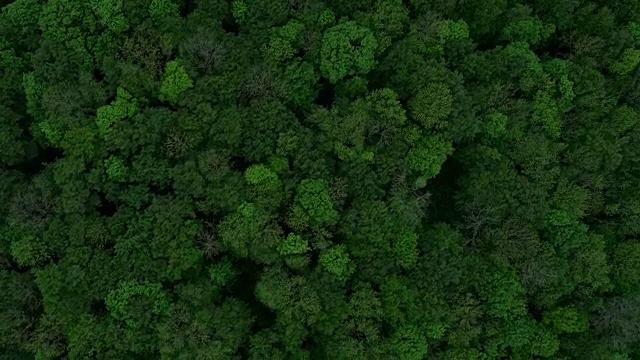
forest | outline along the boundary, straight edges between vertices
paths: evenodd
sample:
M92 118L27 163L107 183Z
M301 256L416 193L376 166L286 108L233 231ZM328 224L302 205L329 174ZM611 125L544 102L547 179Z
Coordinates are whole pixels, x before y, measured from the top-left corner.
M0 359L193 360L640 360L640 0L0 0Z

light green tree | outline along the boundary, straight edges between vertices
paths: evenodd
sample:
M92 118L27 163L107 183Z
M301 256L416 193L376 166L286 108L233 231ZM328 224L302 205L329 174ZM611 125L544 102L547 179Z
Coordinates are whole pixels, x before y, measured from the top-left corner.
M171 102L176 102L182 93L193 86L193 82L182 65L178 60L167 62L164 76L160 90L162 100L167 100Z
M547 312L546 311L543 317L543 324L553 327L557 332L576 333L586 331L588 328L588 319L587 315L581 312L573 306L567 306L565 307L560 307Z
M117 33L125 31L128 27L128 23L123 13L123 0L93 0L90 2L94 12L100 17L102 23L112 31Z
M320 68L323 76L329 79L330 82L335 83L340 80L349 75L364 74L368 73L374 66L374 54L377 47L377 42L373 34L369 29L362 27L352 21L348 21L339 24L327 30L323 37L323 43L321 53L321 63Z
M320 258L320 263L325 269L339 280L344 281L350 277L355 270L355 268L350 259L345 246L343 245L338 245L321 253Z
M42 264L48 260L51 255L49 249L43 241L33 236L26 236L11 243L10 250L12 256L17 263L22 266L37 266Z
M242 23L245 21L247 12L248 11L248 7L245 1L243 0L234 0L232 3L232 13L237 23Z
M131 94L121 87L118 87L116 96L116 100L109 105L105 105L97 109L96 122L99 134L104 137L107 137L111 132L111 127L116 123L128 117L134 116L137 112L139 108L137 100L135 100Z
M409 104L410 115L415 119L426 129L442 129L447 125L444 121L451 112L453 104L453 97L448 87L442 83L432 83L426 88L418 92L411 100Z
M171 0L152 0L149 6L149 13L153 19L157 20L161 20L167 17L171 16L178 15L179 6Z
M162 316L167 315L170 309L170 302L166 293L162 288L160 283L141 282L140 281L124 281L119 283L117 288L109 293L105 300L106 305L113 317L124 322L131 328L139 328L144 325L138 318L141 314L144 318L146 314L132 313L129 305L133 298L139 296L144 297L149 300L152 307L144 310L158 316Z
M631 48L625 49L620 58L620 59L612 63L609 68L614 73L618 75L623 75L627 74L637 67L640 62L640 50Z
M330 194L330 188L326 181L315 179L306 179L301 182L297 189L295 198L294 211L306 218L306 221L313 225L331 225L336 223L339 217Z
M222 259L222 260L216 263L209 268L209 276L214 285L218 288L224 287L230 283L234 280L238 274L230 260L226 259Z
M116 156L112 156L104 161L106 169L106 172L109 178L117 182L121 182L125 180L127 175L127 169L122 159Z
M418 259L419 253L417 246L418 236L415 232L406 230L398 233L395 237L392 244L394 253L398 262L403 268L410 269L414 267Z
M306 253L309 249L308 241L300 235L294 234L289 234L278 246L278 250L280 254L284 256L302 254Z
M425 177L428 179L432 178L439 173L442 165L445 161L448 155L453 154L453 147L451 141L445 139L439 135L431 135L425 136L409 151L407 158L407 164L408 168Z
M426 336L414 325L405 325L394 333L392 337L392 347L399 359L414 360L419 360L423 359L427 356L428 348Z

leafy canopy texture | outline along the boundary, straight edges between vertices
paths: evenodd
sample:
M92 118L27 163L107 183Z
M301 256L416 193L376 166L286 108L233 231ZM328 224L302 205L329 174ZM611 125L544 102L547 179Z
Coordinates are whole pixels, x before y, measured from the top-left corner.
M165 75L160 90L161 98L174 102L177 101L181 93L193 86L193 82L180 62L174 60L166 64Z
M348 75L364 74L368 73L374 66L374 58L377 42L372 32L367 28L357 25L357 23L352 21L348 21L339 24L326 30L322 39L321 62L320 69L322 73L330 82L335 83Z
M344 281L352 274L354 270L350 262L349 256L344 245L340 245L327 250L320 255L320 262L325 269L339 280Z
M333 201L330 195L328 184L324 180L308 179L302 181L297 189L296 196L295 208L300 209L306 216L309 222L314 225L333 224L338 220L339 215L334 206Z
M130 313L131 302L137 297L143 297L149 300L150 306L150 312L155 315L165 315L169 310L169 303L166 294L164 294L160 284L153 284L145 282L128 281L120 283L117 289L113 290L106 298L105 302L113 317L124 322L129 326L135 328L143 325L135 320L136 314Z
M183 360L640 360L640 0L359 0L0 0L0 359Z

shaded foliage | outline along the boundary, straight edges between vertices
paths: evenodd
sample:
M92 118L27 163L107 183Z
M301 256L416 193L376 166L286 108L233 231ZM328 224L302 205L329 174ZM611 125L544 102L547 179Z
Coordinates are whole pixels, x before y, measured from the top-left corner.
M640 359L640 121L640 5L639 1L409 0L323 1L311 0L0 0L0 213L0 359L434 359L457 360L524 359Z

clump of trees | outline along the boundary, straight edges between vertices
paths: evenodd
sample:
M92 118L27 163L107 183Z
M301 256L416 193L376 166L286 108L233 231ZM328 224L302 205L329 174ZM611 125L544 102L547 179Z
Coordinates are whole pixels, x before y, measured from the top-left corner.
M566 0L545 1L307 0L0 0L0 223L0 359L394 359L411 360L570 359L619 360L640 358L640 69L640 4L634 1Z

